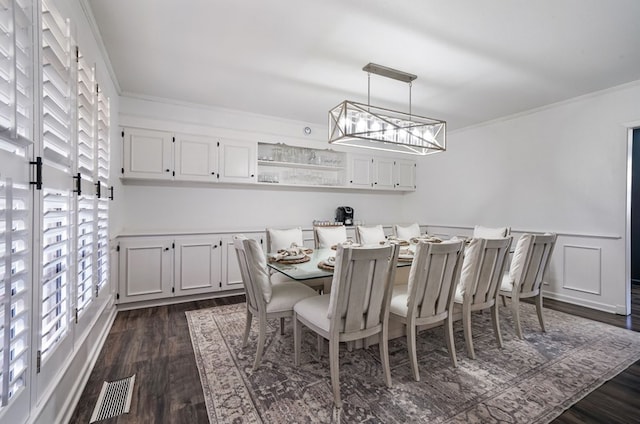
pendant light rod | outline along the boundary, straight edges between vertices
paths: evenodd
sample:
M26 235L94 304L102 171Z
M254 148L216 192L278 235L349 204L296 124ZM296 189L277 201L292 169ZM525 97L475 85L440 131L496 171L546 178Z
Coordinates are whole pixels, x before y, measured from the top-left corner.
M363 71L367 72L372 73L404 82L409 83L417 79L417 75L412 74L384 66L372 63L369 63L363 67Z

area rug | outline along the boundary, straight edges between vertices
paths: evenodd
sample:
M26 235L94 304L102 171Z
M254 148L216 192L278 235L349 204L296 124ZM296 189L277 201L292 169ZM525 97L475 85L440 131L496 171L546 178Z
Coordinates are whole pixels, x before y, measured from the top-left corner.
M476 359L471 361L466 354L461 322L454 326L459 365L455 369L451 365L441 327L422 332L418 336L418 353L421 382L412 380L404 336L389 342L393 388L387 388L384 383L377 346L350 352L340 347L340 380L343 408L334 411L327 352L318 360L315 334L305 329L300 367L293 365L292 323L287 319L284 336L279 333L278 320L269 323L266 348L260 369L251 372L257 341L256 319L247 348L241 347L246 312L244 303L187 312L187 318L209 417L211 423L459 423L548 423L576 402L640 358L640 334L545 308L546 333L541 333L533 305L521 304L521 316L525 340L516 337L510 310L504 307L499 308L504 347L498 349L492 329L489 313L473 314L473 328Z

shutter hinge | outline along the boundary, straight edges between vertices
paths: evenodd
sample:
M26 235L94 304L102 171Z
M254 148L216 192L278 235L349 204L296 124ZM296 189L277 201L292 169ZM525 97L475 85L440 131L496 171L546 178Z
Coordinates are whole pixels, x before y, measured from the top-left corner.
M98 182L96 184L95 182L96 188L96 195L99 200L101 197L101 184L102 183Z
M43 163L42 161L42 157L38 156L35 161L30 161L29 163L30 165L34 165L36 166L36 170L35 172L36 176L36 180L34 181L30 181L30 185L35 185L37 190L41 190L43 182L42 181L42 167Z
M41 350L39 350L37 351L36 362L36 372L39 373L40 373L41 369L41 356L42 358Z
M82 193L81 186L81 173L78 172L77 175L72 177L74 180L75 178L76 187L73 191L75 194L76 192L79 197Z
M110 200L114 200L114 188L112 185L109 189L110 193L109 198Z
M96 94L98 95L100 92L99 85L100 84L96 83Z
M79 61L79 47L77 46L75 46L75 50L76 60L77 64Z
M99 295L99 286L96 285L95 288L95 293L96 299Z
M75 308L75 324L78 324L78 308Z

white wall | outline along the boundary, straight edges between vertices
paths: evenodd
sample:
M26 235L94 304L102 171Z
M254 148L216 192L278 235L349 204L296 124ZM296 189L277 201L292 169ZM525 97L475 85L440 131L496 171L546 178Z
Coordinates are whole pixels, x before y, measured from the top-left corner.
M610 311L624 312L626 271L625 252L627 169L627 125L640 122L640 81L530 112L449 133L447 153L423 159L418 168L419 178L418 191L406 196L407 220L415 219L436 226L510 225L516 231L549 231L561 233L554 253L548 294L559 299Z
M123 233L204 230L223 230L262 229L268 226L297 226L310 227L314 219L333 219L337 206L345 205L352 206L355 211L355 219L370 224L403 222L403 193L359 191L340 189L288 189L280 187L222 186L211 185L207 186L170 185L165 186L143 185L126 185L122 188L124 225ZM277 142L323 149L328 148L326 128L312 124L213 108L201 107L127 97L121 97L120 125L256 141ZM306 136L302 131L306 125L312 128L312 135Z

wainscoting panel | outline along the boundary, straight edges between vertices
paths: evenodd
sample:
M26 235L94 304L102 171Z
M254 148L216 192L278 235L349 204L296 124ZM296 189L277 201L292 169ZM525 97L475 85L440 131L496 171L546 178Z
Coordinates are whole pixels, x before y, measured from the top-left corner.
M601 256L602 252L600 247L581 246L573 245L563 245L563 268L564 272L563 285L564 289L572 290L599 295L601 295L601 284L602 280L601 269Z

